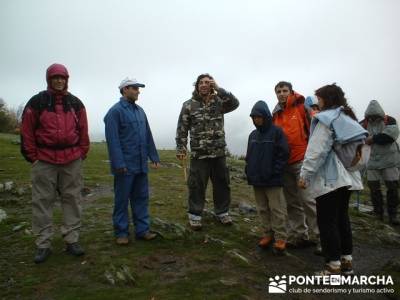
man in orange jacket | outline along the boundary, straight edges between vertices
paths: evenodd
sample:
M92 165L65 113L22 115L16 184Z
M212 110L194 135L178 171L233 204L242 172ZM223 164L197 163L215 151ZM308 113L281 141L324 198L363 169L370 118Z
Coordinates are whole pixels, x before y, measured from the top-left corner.
M290 152L290 156L283 175L284 193L287 204L288 216L288 227L289 237L288 246L299 248L314 245L319 245L319 233L316 218L316 207L315 200L307 196L306 191L298 189L297 183L305 152L307 148L309 133L310 117L304 106L304 97L294 91L290 82L281 81L275 87L275 92L278 99L278 103L273 111L273 123L283 129L288 141ZM317 250L319 253L319 246Z

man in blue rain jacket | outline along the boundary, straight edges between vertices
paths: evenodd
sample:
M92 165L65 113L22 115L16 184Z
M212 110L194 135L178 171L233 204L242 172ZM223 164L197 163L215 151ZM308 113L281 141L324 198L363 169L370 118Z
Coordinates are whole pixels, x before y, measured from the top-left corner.
M145 112L136 102L140 93L139 88L146 86L138 82L134 79L125 78L121 83L119 87L121 95L120 101L110 108L104 119L105 125L105 132L112 172L114 176L114 185L115 199L113 215L113 222L116 239L116 243L120 245L125 245L129 243L129 220L128 207L130 202L133 221L135 228L135 235L137 239L150 240L155 238L156 234L150 231L149 226L148 199L149 199L148 184L148 158L152 163L152 168L159 168L159 158Z

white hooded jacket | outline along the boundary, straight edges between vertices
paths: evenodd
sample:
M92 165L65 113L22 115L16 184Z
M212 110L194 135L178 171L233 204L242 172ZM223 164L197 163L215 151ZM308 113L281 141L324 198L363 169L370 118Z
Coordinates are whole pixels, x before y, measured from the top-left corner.
M307 191L310 197L315 198L326 194L342 187L349 187L350 190L363 190L361 175L359 171L349 171L345 168L333 149L334 137L334 133L326 122L315 120L312 125L312 131L303 162L300 177L307 183ZM326 119L328 114L336 114L331 110L317 114L316 120L321 113Z

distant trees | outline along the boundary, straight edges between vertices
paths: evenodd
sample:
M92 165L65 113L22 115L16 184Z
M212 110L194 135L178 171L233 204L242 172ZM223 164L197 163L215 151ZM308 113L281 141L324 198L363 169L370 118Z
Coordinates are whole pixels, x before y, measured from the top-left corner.
M0 132L5 133L19 133L19 129L21 121L23 111L24 107L21 103L17 108L10 108L2 98L0 98Z

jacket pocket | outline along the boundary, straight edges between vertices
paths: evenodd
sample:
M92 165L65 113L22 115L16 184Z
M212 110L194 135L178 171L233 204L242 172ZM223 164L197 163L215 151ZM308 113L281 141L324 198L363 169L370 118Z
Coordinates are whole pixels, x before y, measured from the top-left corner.
M325 173L325 179L328 184L331 184L336 182L338 178L338 168L335 158L336 155L331 151L328 156L324 165Z
M252 141L249 146L250 148L247 167L247 176L249 182L260 183L266 183L271 179L273 172L273 158L274 144L272 141L265 140L261 141Z

